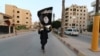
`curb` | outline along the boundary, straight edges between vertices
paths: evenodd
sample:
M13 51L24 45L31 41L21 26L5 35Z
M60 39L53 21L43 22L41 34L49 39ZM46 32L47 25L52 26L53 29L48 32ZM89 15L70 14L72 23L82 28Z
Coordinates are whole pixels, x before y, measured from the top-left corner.
M70 44L68 43L59 36L58 35L54 33L55 36L66 46L72 50L79 56L86 56L83 52L74 47Z
M1 39L10 37L15 36L28 32L28 31L24 32L19 32L15 34L12 34L2 35L0 38Z
M9 35L4 35L1 37L0 38L1 39L11 37L16 35L13 34L7 34Z

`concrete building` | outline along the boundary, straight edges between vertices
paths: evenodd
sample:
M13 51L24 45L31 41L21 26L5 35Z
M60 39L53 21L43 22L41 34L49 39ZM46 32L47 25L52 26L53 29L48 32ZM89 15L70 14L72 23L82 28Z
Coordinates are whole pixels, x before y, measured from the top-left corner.
M88 23L87 22L88 25L93 24L93 22L94 14L91 14L95 12L94 11L92 11L88 13L88 21L87 19Z
M19 8L13 5L10 5L6 4L5 7L5 13L13 17L10 21L12 22L10 23L16 26L20 25L24 25L28 28L31 28L32 24L32 20L31 16L32 16L30 11L28 10Z
M33 27L34 29L38 29L39 27L39 22L34 22Z
M6 14L2 13L0 13L0 33L9 33L13 32L13 24L12 26L10 21L8 20L13 18L12 17Z
M72 6L65 9L65 21L64 19L65 23L65 29L70 28L76 28L81 32L82 31L86 31L87 27L87 23L88 11L87 7L85 6L72 5Z

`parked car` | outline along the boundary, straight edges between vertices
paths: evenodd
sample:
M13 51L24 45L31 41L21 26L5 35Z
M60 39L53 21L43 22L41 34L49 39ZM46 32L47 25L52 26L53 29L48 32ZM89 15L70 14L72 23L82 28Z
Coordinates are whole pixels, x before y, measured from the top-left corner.
M65 30L64 33L70 35L74 35L78 36L79 35L79 31L77 29L73 28L69 28Z

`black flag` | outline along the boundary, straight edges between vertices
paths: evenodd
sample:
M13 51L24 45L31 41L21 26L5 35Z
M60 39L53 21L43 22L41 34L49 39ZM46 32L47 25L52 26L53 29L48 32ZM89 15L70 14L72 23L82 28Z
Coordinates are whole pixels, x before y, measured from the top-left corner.
M52 11L53 7L50 7L43 9L39 11L38 12L38 16L41 23L41 24L46 25L51 25L52 15Z

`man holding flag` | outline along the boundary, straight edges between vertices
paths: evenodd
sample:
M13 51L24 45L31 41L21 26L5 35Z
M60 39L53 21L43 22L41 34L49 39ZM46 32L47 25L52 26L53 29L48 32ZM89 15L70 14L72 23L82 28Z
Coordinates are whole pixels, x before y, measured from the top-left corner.
M41 25L39 26L41 26L38 31L38 32L40 35L41 44L41 48L44 52L45 49L45 46L47 42L48 37L48 33L51 31L51 27L52 13L52 7L48 7L48 8L43 9L39 11L38 10L38 15Z

